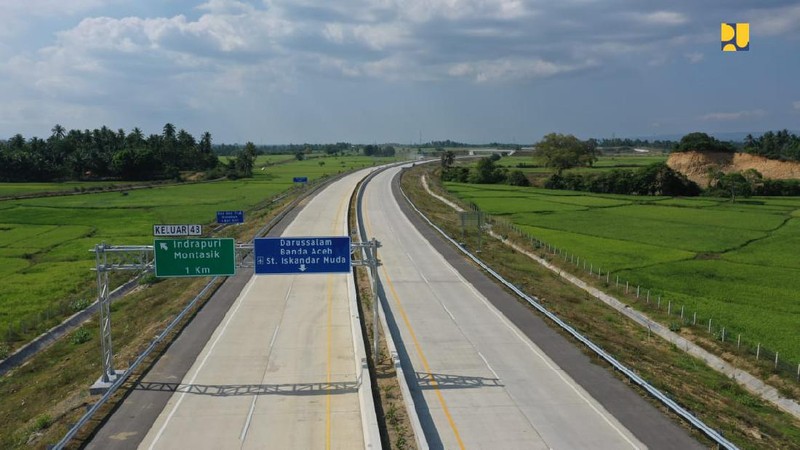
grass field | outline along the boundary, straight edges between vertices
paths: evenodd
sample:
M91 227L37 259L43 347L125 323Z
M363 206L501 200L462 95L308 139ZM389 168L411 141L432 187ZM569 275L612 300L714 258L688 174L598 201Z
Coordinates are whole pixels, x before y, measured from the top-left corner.
M101 241L110 244L152 244L152 224L187 223L212 224L217 210L247 210L293 186L293 176L306 176L311 181L321 177L388 161L384 159L361 157L329 157L271 165L280 159L276 157L258 157L254 178L240 180L164 186L120 192L109 192L18 200L0 200L0 325L0 339L19 341L55 322L67 312L62 306L74 300L95 295L92 289L94 256L88 251ZM58 306L59 310L54 318L52 310ZM0 192L9 185L0 184ZM42 190L52 190L41 185Z
M646 166L653 163L666 161L667 157L666 155L655 154L657 155L634 155L602 156L596 161L592 167L583 167L566 170L565 173L576 172L602 172L614 169L626 168L631 169ZM507 168L511 170L517 169L529 174L534 174L543 176L552 174L552 169L545 167L542 159L529 156L511 156L504 157L497 161L498 166Z
M741 333L751 342L759 342L786 357L800 362L800 346L797 339L800 320L800 259L796 256L800 243L800 198L750 198L732 204L726 200L709 198L670 198L609 195L492 185L445 184L446 188L463 200L474 203L482 210L510 221L532 236L557 247L603 271L642 286L673 302L727 327L729 333Z
M37 194L48 192L77 192L99 190L123 186L133 186L143 183L133 182L115 182L109 181L87 182L83 182L69 181L71 182L49 183L0 183L0 199L10 197L22 195Z
M483 239L480 244L474 232L461 237L467 248L481 247L480 259L523 291L538 298L545 307L633 371L743 449L798 448L800 433L796 420L743 389L735 382L676 346L653 336L644 328L525 256L495 239ZM721 260L694 259L698 253L665 247L658 242L659 229L653 230L651 241L639 242L618 239L625 236L624 221L618 238L603 238L582 232L566 232L558 229L540 228L537 237L549 243L559 238L573 250L587 250L614 261L621 266L635 266L641 264L640 258L647 257L649 266L655 268L682 261L700 262L687 270L701 270L704 263L711 264ZM569 197L584 197L582 193L513 188L507 186L447 185L462 197L499 209L495 203L508 196L521 209L528 209L525 197L529 195L538 202L560 202ZM451 236L461 236L459 216L425 192L419 179L429 168L419 166L403 175L402 186L416 206ZM743 360L730 342L724 345L703 335L701 329L684 327L681 333L699 340L717 354L728 354L750 372L767 379L787 397L796 399L800 391L792 373L786 378L774 378L770 363L763 361ZM670 199L630 198L626 204L607 208L588 208L580 212L590 214L594 211L662 204ZM577 269L541 248L536 253L569 270ZM494 230L508 235L524 248L530 246L507 228L494 224ZM795 314L794 327L788 329L796 342L796 307L785 301L785 311ZM698 207L713 207L718 203L712 199L697 199L711 203L698 203ZM434 190L440 189L435 174L427 173ZM585 198L620 200L625 198L589 195ZM682 276L692 277L691 273L675 273L671 285ZM599 279L590 280L588 274L582 277L591 284L604 285ZM760 312L751 307L753 321L759 321ZM771 339L793 339L772 332ZM535 214L539 217L562 214L558 212ZM750 281L757 280L764 273L754 273ZM610 291L624 299L611 283ZM640 307L644 302L637 303L628 297L633 307ZM788 225L773 233L788 232ZM506 218L512 217L516 211L506 212ZM665 314L656 312L655 317L662 319ZM794 198L787 206L800 203ZM608 368L613 374L621 374L616 369ZM742 317L744 327L750 318ZM739 308L744 316L748 308ZM709 443L700 438L700 442L710 447ZM781 325L793 322L785 319Z

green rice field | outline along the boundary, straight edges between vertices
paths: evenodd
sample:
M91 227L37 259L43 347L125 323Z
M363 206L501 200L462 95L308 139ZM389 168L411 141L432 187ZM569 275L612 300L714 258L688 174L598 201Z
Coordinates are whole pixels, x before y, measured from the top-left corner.
M726 327L729 334L740 333L751 342L759 342L786 357L800 362L800 241L800 198L750 198L731 203L725 199L707 198L676 198L610 195L493 185L446 183L445 187L462 200L476 204L483 211L512 222L524 231L540 240L555 246L605 272L611 271L612 285L617 275L634 286L639 285L672 302Z
M667 155L657 154L600 156L592 167L580 167L566 170L565 173L576 172L603 172L615 169L633 169L646 166L658 162L665 162L667 159ZM520 170L528 174L532 174L544 176L548 176L552 174L552 169L545 167L543 160L537 157L525 156L509 156L499 159L496 164L500 167L504 167L513 170Z
M186 223L213 224L216 210L246 210L292 187L294 176L306 176L312 181L321 177L385 162L387 159L348 156L318 158L272 165L271 157L259 157L255 164L254 177L249 179L163 186L119 192L109 192L24 199L0 199L0 323L0 339L16 340L19 336L11 336L7 330L17 326L21 321L41 323L41 313L86 294L93 285L94 275L90 270L94 265L94 255L88 251L99 243L136 245L152 243L152 228L154 224ZM29 192L58 190L60 183L30 184L10 184L0 184L0 192Z

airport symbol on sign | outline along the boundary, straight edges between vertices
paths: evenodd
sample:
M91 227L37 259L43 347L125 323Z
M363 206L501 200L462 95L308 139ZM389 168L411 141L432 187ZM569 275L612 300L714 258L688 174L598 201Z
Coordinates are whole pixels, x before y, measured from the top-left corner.
M254 240L255 274L294 274L349 273L351 269L351 247L350 237L346 236L338 237L300 237L258 238Z
M244 223L244 211L217 211L217 224Z
M163 236L197 236L202 235L202 225L153 225L153 235L158 237Z
M235 274L235 241L231 238L187 238L183 239L154 239L154 264L156 277L186 277L209 276L231 276Z

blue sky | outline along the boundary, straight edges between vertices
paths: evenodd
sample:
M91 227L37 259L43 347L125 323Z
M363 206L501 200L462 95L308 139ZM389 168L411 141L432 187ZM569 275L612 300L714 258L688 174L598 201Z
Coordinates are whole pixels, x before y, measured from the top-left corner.
M0 9L4 24L0 31L0 139L16 134L45 137L56 122L68 128L142 128L147 133L159 132L165 121L196 134L209 130L218 142L296 143L305 142L414 142L447 139L478 143L496 141L530 144L552 130L587 137L672 135L694 131L725 132L800 128L800 3L781 0L336 0L1 0ZM720 22L750 22L750 52L720 52Z

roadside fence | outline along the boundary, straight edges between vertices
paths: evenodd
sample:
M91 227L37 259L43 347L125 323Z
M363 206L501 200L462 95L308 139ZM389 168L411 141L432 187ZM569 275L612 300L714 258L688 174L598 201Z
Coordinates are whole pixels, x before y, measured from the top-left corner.
M689 309L681 300L673 299L664 291L644 286L605 269L601 266L567 249L555 246L536 237L507 219L496 217L481 211L474 203L467 203L467 211L481 213L482 219L479 223L477 230L490 229L505 239L511 239L526 243L543 257L553 262L558 261L560 266L569 272L588 281L586 275L599 287L608 292L613 292L627 303L649 313L652 318L662 322L674 332L678 332L683 328L691 329L695 335L708 337L727 352L740 357L748 358L767 371L783 378L800 382L800 361L790 359L771 349L758 340L751 339L741 330L723 323L709 314ZM462 235L467 232L462 220Z

